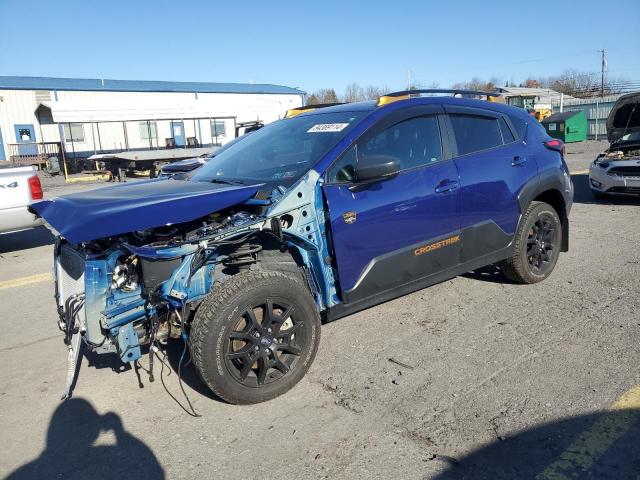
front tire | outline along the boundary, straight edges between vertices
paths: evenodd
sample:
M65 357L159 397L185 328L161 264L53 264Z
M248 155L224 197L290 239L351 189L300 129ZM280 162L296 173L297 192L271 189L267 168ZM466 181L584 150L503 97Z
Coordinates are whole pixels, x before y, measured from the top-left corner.
M191 346L195 367L202 380L214 393L227 402L235 404L251 404L265 401L285 393L301 380L315 358L320 338L320 319L316 304L306 285L286 273L274 271L250 270L237 275L218 286L214 285L214 290L198 308L193 322L191 334Z
M562 225L558 214L552 206L546 203L534 201L530 204L522 218L515 236L513 253L510 257L503 261L499 265L504 275L513 282L529 284L540 282L549 276L556 265L562 243Z

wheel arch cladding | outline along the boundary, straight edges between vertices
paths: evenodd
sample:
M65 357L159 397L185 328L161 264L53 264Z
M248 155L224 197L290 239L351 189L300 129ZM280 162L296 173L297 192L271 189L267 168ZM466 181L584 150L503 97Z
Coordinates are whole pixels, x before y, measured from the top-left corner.
M567 252L569 248L569 224L565 200L561 192L556 189L549 189L537 194L531 201L537 201L549 204L557 213L560 219L562 227L562 234L561 252Z

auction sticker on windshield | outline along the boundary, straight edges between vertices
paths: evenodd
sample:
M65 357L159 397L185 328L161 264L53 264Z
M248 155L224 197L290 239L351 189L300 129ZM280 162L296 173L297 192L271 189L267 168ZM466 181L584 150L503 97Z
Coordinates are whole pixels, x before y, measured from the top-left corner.
M331 132L339 132L345 128L350 124L347 123L329 123L325 124L317 124L310 128L307 132L308 133Z

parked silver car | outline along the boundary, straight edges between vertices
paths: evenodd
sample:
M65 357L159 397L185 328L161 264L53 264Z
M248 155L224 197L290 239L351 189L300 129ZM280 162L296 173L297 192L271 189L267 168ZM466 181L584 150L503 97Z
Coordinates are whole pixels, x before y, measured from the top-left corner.
M609 149L599 155L589 168L589 182L594 198L602 198L610 194L640 194L640 93L632 93L619 98L610 113L607 122L607 133L610 144Z

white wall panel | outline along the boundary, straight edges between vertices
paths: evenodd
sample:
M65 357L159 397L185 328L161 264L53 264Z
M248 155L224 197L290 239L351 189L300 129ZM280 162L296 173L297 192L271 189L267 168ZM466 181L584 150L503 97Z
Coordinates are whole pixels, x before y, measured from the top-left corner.
M92 152L96 150L123 150L126 146L122 120L131 120L126 125L129 148L149 148L149 141L142 139L137 120L164 118L156 121L158 137L153 146L165 147L165 138L171 137L170 119L179 120L184 119L185 137L195 136L202 143L212 143L211 128L209 118L234 117L239 122L258 120L268 123L282 118L287 110L302 105L302 95L278 94L243 94L160 92L109 92L59 91L51 93L51 101L44 101L56 112L56 105L63 106L61 119L71 121L89 120L84 122L84 142L66 142L65 147L68 152ZM5 147L5 158L9 159L10 152L7 144L16 143L14 124L34 124L37 141L60 141L58 125L40 125L34 111L39 105L34 90L0 90L0 125ZM233 118L225 121L226 137L218 140L224 144L235 136ZM101 108L95 119L108 113L112 122L90 123L92 113ZM187 119L190 115L194 117L205 117L195 122Z

